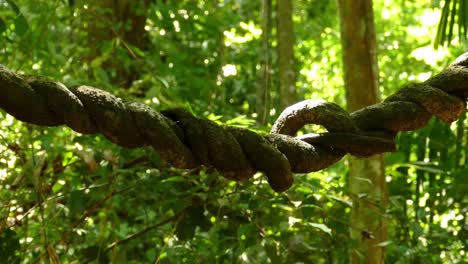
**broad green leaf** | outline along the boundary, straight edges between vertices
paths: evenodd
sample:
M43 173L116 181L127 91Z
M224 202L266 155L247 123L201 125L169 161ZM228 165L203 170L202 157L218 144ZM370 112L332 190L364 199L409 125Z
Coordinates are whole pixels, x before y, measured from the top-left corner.
M57 193L63 188L63 184L62 184L58 182L56 182L52 187L52 189L53 193Z
M331 229L324 224L318 223L309 223L307 224L318 229L328 234L328 235L332 236Z
M18 15L14 21L15 29L15 33L20 36L22 36L28 31L29 27L28 21L26 19L21 13L20 15Z

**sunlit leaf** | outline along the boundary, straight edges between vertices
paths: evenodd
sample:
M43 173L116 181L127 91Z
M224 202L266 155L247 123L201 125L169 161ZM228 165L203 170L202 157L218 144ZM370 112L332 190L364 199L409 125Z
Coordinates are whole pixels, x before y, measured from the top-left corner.
M392 243L392 241L391 241L387 240L389 241L384 241L380 243L376 244L376 246L381 247L386 247Z
M166 179L163 180L163 182L185 182L186 180L186 178L181 176L173 176L175 177L170 177Z
M330 228L323 224L317 223L309 223L307 224L318 229L326 233L331 236L332 235L331 230Z
M343 199L339 197L332 195L327 195L327 197L328 197L335 200L340 202L350 207L352 206L352 202L349 200Z

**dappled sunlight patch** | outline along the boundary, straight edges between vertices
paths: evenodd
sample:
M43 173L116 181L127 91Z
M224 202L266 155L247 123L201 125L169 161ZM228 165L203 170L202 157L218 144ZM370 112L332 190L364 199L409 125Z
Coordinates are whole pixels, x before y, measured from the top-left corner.
M231 44L243 44L247 42L251 41L254 39L258 39L263 31L252 21L247 22L249 23L241 22L239 24L242 29L247 32L243 35L240 35L236 29L232 28L228 31L224 31L223 33L225 37L225 45L227 46L231 46Z
M445 58L450 54L448 49L442 49L434 50L433 46L432 45L429 45L416 49L411 52L411 56L412 56L418 60L421 60L428 64L432 66L436 66L441 60Z
M224 77L233 76L237 75L237 72L236 65L231 64L227 64L222 67L223 75Z

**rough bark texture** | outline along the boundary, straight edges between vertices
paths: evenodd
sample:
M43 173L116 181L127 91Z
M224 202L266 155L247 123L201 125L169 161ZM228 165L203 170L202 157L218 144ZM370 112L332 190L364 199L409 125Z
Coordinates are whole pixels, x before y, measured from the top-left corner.
M294 39L293 10L292 0L281 0L277 2L277 14L276 12L277 20L277 49L278 59L279 81L280 107L283 109L297 101L296 97L296 87L295 83L296 79L296 75L294 53L293 46L294 48Z
M355 111L369 105L374 104L379 101L377 56L376 55L376 41L372 5L372 0L338 0L343 55L344 77L348 110ZM352 263L384 263L384 247L377 245L386 240L387 231L384 215L387 202L387 195L383 159L383 155L377 155L364 159L349 158L349 178L350 192L353 197L353 206L351 216L351 235L357 246L351 253ZM428 122L423 117L422 123ZM415 109L414 113L419 112Z

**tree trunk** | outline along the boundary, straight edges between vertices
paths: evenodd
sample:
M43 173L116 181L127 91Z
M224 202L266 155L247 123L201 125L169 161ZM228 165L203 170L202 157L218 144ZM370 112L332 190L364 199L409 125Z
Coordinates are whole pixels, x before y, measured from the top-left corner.
M292 15L293 11L292 0L281 0L277 2L277 42L278 40L277 48L278 60L280 107L283 109L296 102L296 88L295 84L296 78L294 54L294 28Z
M271 0L263 0L262 3L261 17L262 29L261 50L260 55L260 66L261 66L258 86L257 87L257 102L256 107L257 117L257 121L262 124L266 124L268 114L270 94L270 85L271 81L270 74L270 58L269 53L270 51L269 38L271 26Z
M136 56L133 52L131 45L145 51L148 44L148 40L145 29L146 21L146 14L150 1L146 0L135 3L128 0L106 0L96 1L84 0L87 4L88 8L83 10L89 25L88 31L90 47L95 47L91 52L89 60L92 60L101 55L101 48L104 41L109 41L115 38L119 39L122 46L127 52L132 60L136 61ZM121 61L112 60L108 60L103 63L108 68L115 69L116 75L111 81L116 85L126 88L130 87L133 81L137 79L139 74L137 66L132 63L128 65L123 65Z
M344 78L348 110L353 111L378 102L380 96L378 88L378 69L376 51L376 40L371 0L338 0L343 56ZM383 155L376 155L366 159L349 158L349 179L350 193L353 200L353 206L351 216L351 237L356 242L356 246L351 253L352 263L384 263L384 244L378 244L386 241L387 228L384 216L387 199L387 192L384 172Z

